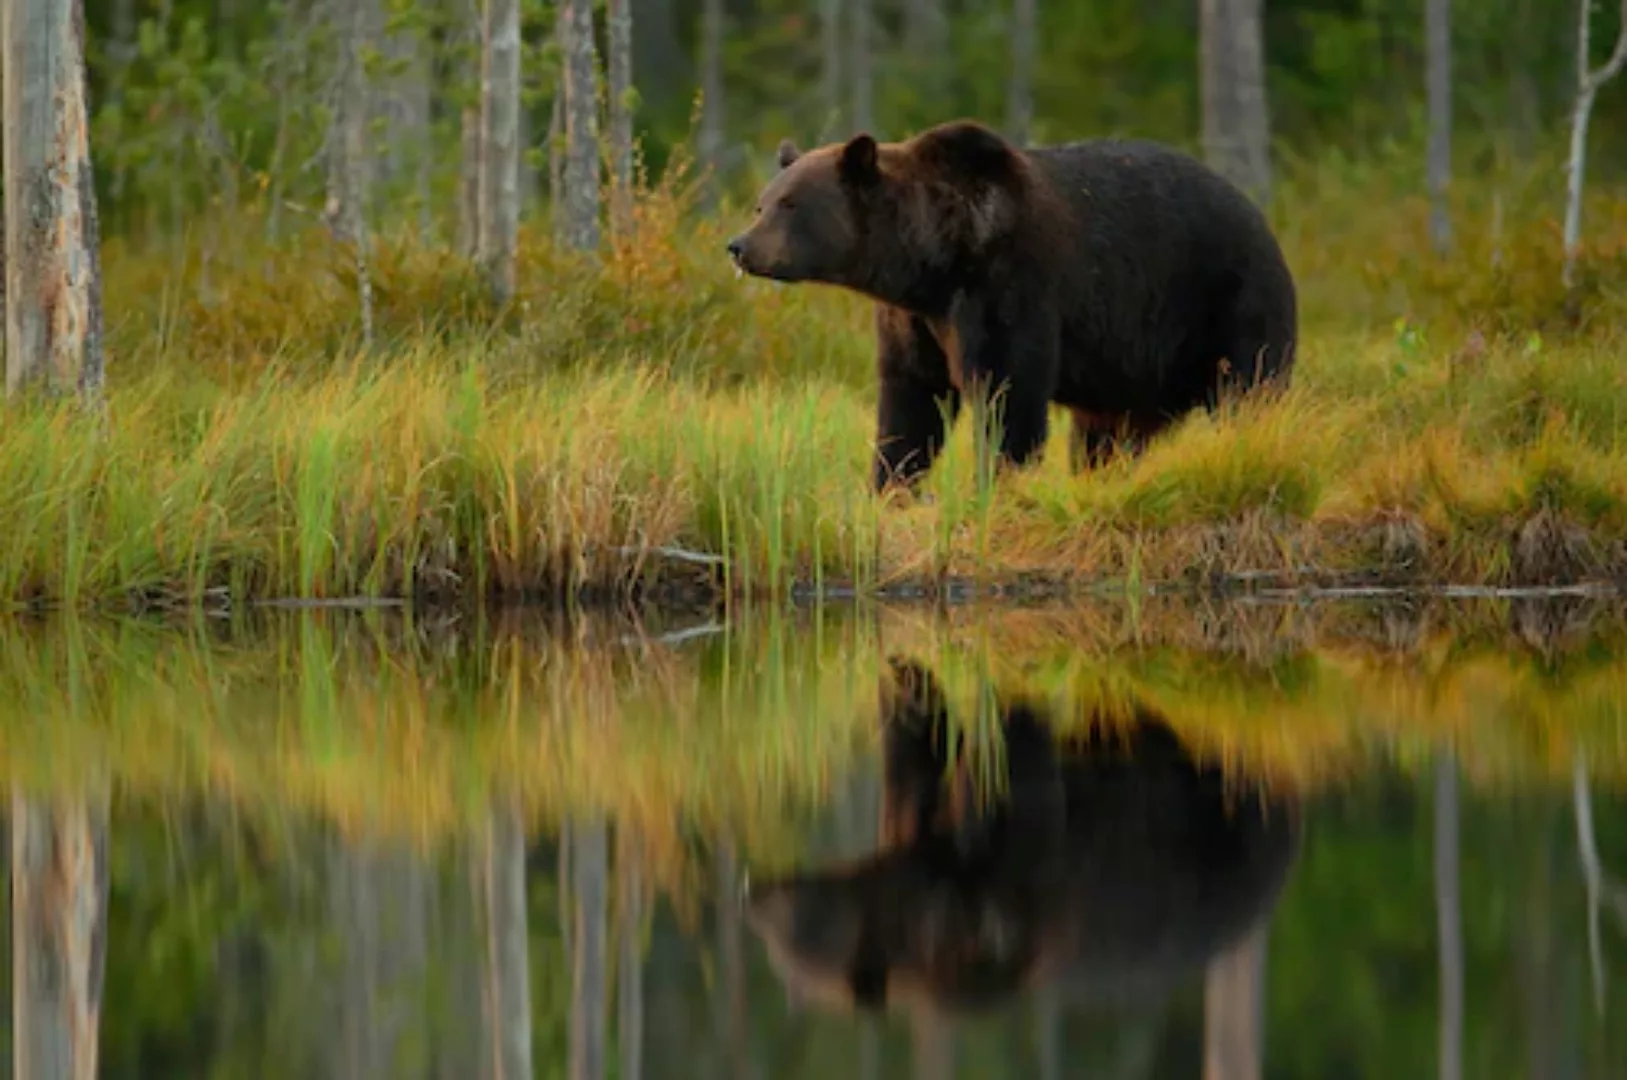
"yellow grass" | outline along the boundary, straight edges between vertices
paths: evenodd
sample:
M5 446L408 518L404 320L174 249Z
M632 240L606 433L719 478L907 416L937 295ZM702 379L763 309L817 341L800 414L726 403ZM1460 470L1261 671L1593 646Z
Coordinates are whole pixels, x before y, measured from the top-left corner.
M835 290L734 280L721 251L742 210L695 218L671 186L644 193L637 236L593 265L553 248L541 225L524 231L515 303L492 311L470 267L436 243L384 226L372 258L379 338L371 354L358 351L350 256L317 232L224 250L132 248L111 240L105 253L111 388L107 427L31 401L11 405L0 424L0 507L11 527L0 553L0 598L20 602L190 604L259 596L565 594L781 594L795 585L940 583L946 576L1132 585L1249 573L1288 580L1544 584L1627 579L1627 453L1621 434L1627 379L1618 332L1627 304L1619 270L1627 200L1606 189L1589 199L1581 289L1560 290L1554 202L1517 176L1459 190L1459 254L1442 263L1426 252L1423 206L1399 176L1304 164L1286 174L1274 213L1301 284L1304 340L1294 388L1282 401L1189 418L1141 458L1070 476L1059 422L1041 466L978 495L964 423L920 503L881 505L867 493L875 389L867 305ZM257 236L261 225L248 212L211 235ZM1490 195L1501 184L1506 211L1501 232L1488 227Z

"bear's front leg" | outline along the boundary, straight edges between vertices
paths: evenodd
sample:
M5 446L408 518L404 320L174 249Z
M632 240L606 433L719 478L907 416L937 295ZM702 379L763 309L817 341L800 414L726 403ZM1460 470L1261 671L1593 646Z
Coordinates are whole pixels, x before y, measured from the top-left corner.
M923 321L897 309L881 307L877 319L880 388L878 406L878 445L872 480L878 494L894 483L910 490L931 467L945 442L946 418L952 423L960 408L960 396L949 379L947 359Z
M999 464L1021 468L1033 461L1043 449L1048 435L1048 407L1053 394L1058 366L1059 340L1054 318L1041 313L1020 310L1002 313L1000 319L980 318L981 312L968 304L956 322L962 349L961 364L963 392L973 408L974 422L988 423L991 419L999 424ZM973 432L979 446L984 442L980 432Z

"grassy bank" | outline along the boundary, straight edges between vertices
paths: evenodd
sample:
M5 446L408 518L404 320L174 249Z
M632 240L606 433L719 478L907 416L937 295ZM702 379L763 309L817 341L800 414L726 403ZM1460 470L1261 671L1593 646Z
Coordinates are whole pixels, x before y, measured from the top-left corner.
M205 223L181 246L106 246L111 408L101 429L66 410L14 404L0 429L0 509L12 526L0 553L0 597L15 603L191 603L270 596L690 595L781 595L793 586L931 584L964 576L1058 587L1268 576L1287 581L1543 584L1627 579L1627 380L1615 327L1627 311L1618 250L1627 233L1627 197L1603 191L1591 199L1580 291L1562 292L1552 185L1504 175L1457 194L1461 251L1448 262L1427 255L1423 208L1406 170L1303 165L1287 174L1274 214L1302 285L1305 339L1294 391L1279 404L1189 420L1140 459L1071 478L1059 424L1042 467L977 496L964 425L920 504L880 506L866 491L874 390L866 305L836 291L733 280L722 240L743 218L738 208L696 218L672 185L644 194L637 238L592 267L553 248L541 223L522 237L518 296L504 311L491 310L470 268L435 239L382 228L372 263L379 340L359 351L350 258L316 230L263 243L254 210Z

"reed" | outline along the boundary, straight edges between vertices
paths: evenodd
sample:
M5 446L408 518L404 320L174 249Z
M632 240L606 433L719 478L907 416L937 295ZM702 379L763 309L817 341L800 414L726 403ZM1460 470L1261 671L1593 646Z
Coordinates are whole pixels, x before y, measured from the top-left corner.
M1428 253L1423 207L1401 165L1320 162L1288 168L1274 214L1301 282L1305 337L1294 387L1284 399L1190 418L1140 457L1071 477L1059 422L1040 467L979 490L966 423L919 500L882 504L867 493L874 387L867 305L835 290L734 280L721 249L740 212L695 215L675 179L640 193L636 236L593 262L554 247L540 224L524 231L515 301L493 310L468 265L411 231L381 227L373 265L378 343L361 353L345 254L316 232L220 250L108 242L105 255L112 384L106 429L48 403L12 402L0 427L0 508L12 526L0 553L0 598L15 604L200 604L278 596L776 597L817 586L945 585L961 578L1008 586L1157 585L1188 579L1538 584L1627 579L1627 452L1620 432L1627 391L1617 331L1627 307L1619 266L1627 199L1606 188L1591 196L1581 287L1559 292L1557 235L1540 167L1455 187L1461 250L1448 261ZM251 215L201 235L259 237ZM1498 229L1489 228L1492 195L1503 199Z

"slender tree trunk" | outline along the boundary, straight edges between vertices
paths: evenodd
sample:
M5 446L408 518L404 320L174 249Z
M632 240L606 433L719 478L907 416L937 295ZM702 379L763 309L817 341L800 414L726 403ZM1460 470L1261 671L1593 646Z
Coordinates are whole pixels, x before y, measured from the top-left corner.
M422 1024L428 962L426 869L412 852L368 841L348 842L335 840L330 849L330 897L332 920L343 954L330 1063L331 1075L398 1080L428 1075L428 1055L407 1051L418 1046L412 1035Z
M644 1042L644 987L641 939L644 917L644 897L640 854L637 840L623 826L618 863L619 908L619 931L618 996L619 1080L641 1080Z
M1200 92L1202 101L1204 154L1209 164L1263 204L1269 201L1271 191L1270 130L1265 81L1261 14L1262 0L1200 0Z
M1442 754L1437 762L1434 814L1434 844L1440 989L1439 1080L1459 1080L1462 1074L1463 1006L1463 964L1459 880L1459 815L1456 762L1450 754Z
M550 109L550 120L547 136L548 149L549 191L552 210L554 240L557 245L565 244L567 221L565 177L565 155L563 146L565 123L564 77L562 72L555 89Z
M429 238L429 166L433 153L430 126L431 90L430 43L419 26L407 24L383 28L383 53L391 67L381 95L380 109L384 122L382 166L389 183L399 190L408 185L417 213L421 238L427 242Z
M842 112L842 17L844 9L843 0L820 0L821 82L820 101L823 114L821 120L822 130L839 131Z
M1564 227L1564 259L1562 280L1567 290L1575 285L1575 261L1581 238L1581 215L1584 186L1587 135L1593 103L1600 88L1618 75L1627 61L1627 0L1621 0L1621 14L1617 41L1606 64L1597 70L1591 67L1590 17L1591 6L1588 0L1579 3L1576 64L1577 87L1573 108L1568 170L1567 203Z
M633 120L632 25L631 0L607 0L610 147L612 168L611 226L613 235L623 239L631 235L633 227Z
M689 57L681 46L678 24L678 7L673 0L637 0L638 18L633 22L632 67L639 72L638 81L642 99L653 104L668 100L690 85Z
M1590 783L1581 751L1576 751L1573 762L1573 811L1577 840L1577 848L1585 885L1587 905L1587 936L1595 1006L1600 1016L1604 1015L1606 979L1601 932L1601 914L1607 909L1618 922L1619 929L1627 930L1627 888L1605 871L1598 849L1592 810Z
M1555 1017L1567 1011L1556 989L1561 958L1557 955L1554 912L1555 829L1546 807L1526 818L1507 833L1530 835L1525 866L1518 867L1520 914L1510 927L1510 946L1516 962L1512 974L1519 991L1526 1057L1526 1075L1533 1078L1562 1075L1562 1055Z
M602 817L567 825L572 846L570 872L572 883L572 984L570 1021L569 1080L595 1080L605 1075L606 1017L606 913L608 889L607 829Z
M122 101L128 71L137 54L135 6L133 0L113 0L110 19L110 39L107 50L111 68L107 78L109 104L116 104ZM110 194L114 205L119 205L123 197L127 178L125 168L116 165L110 178Z
M912 1076L917 1080L946 1080L953 1075L955 1043L954 1032L948 1017L926 1008L912 1011L909 1018L912 1038Z
M855 132L873 132L874 120L874 95L872 61L872 46L874 31L873 0L849 0L849 10L851 14L851 33L850 54L852 66L852 127Z
M510 802L493 808L484 858L483 903L486 945L482 1000L493 1080L529 1080L533 1076L525 869L525 837L517 806Z
M477 833L458 852L455 871L437 895L436 940L445 943L442 974L446 1006L439 1014L434 1045L435 1080L464 1080L468 1077L489 1077L493 1070L487 1062L490 1041L485 1035L483 1020L486 962L483 894L485 877L484 845Z
M1210 963L1205 979L1204 1010L1204 1080L1258 1080L1262 1073L1264 972L1268 925L1263 922L1254 927L1230 949Z
M1436 253L1445 256L1449 251L1453 240L1447 197L1451 173L1452 113L1452 51L1450 27L1450 0L1427 0L1426 15L1428 119L1429 123L1427 177L1431 207L1431 237Z
M19 1080L92 1080L97 1075L99 1020L105 968L108 892L108 822L105 796L47 803L15 794L12 801L12 1009L13 1075Z
M466 90L471 86L475 92L460 111L461 161L459 179L457 245L463 257L473 260L477 256L481 238L482 178L488 173L481 160L487 147L482 137L483 47L477 52L471 48L464 58L462 70ZM483 20L477 0L455 0L454 9L461 17L461 28L457 33L464 43L471 46L481 41Z
M80 0L7 0L0 8L0 66L3 70L3 125L5 240L6 385L8 395L39 379L54 394L77 390L87 403L99 402L103 378L101 290L97 212L89 144L83 9Z
M595 251L599 245L599 157L596 91L596 58L591 0L563 0L561 11L565 65L564 105L567 143L564 181L566 190L565 240L569 246L581 251Z
M722 159L725 133L726 102L722 68L722 52L724 40L724 0L703 0L701 20L700 61L702 96L702 110L699 124L698 148L702 162L713 173L708 187L707 196L709 202L725 165Z
M483 148L479 158L481 163L478 259L482 265L493 300L501 305L512 297L515 285L515 261L519 213L520 16L519 0L484 0L482 42L481 121Z
M1063 1020L1059 992L1053 984L1039 989L1036 994L1036 1031L1039 1080L1059 1080L1062 1074Z
M337 99L329 143L326 216L336 238L353 246L357 279L361 326L364 346L371 347L373 336L373 307L369 255L368 204L372 178L367 138L371 107L369 80L363 62L374 45L371 36L375 21L370 10L378 0L346 0L335 9L340 22L341 42Z
M727 1064L722 1074L737 1080L750 1080L756 1076L750 1052L746 1011L746 982L743 949L743 920L740 906L735 900L739 878L732 840L723 836L717 849L714 866L715 909L719 975L717 984L719 991L716 1016L718 1027L718 1044Z
M1531 35L1530 26L1542 24L1533 9L1533 0L1513 0L1512 11L1506 24L1504 53L1508 56L1510 72L1509 105L1509 125L1513 133L1513 149L1518 161L1528 160L1542 123L1543 107L1542 94L1535 72L1544 52L1542 35Z
M1021 146L1029 140L1033 109L1032 98L1032 72L1035 52L1036 26L1036 0L1014 0L1012 14L1011 43L1011 65L1007 95L1007 136Z
M953 91L949 79L949 24L945 0L905 0L903 27L903 49L913 63L913 73L920 81L921 91L925 100L937 102ZM1033 0L1018 0L1032 7ZM1013 51L1018 47L1013 39Z

